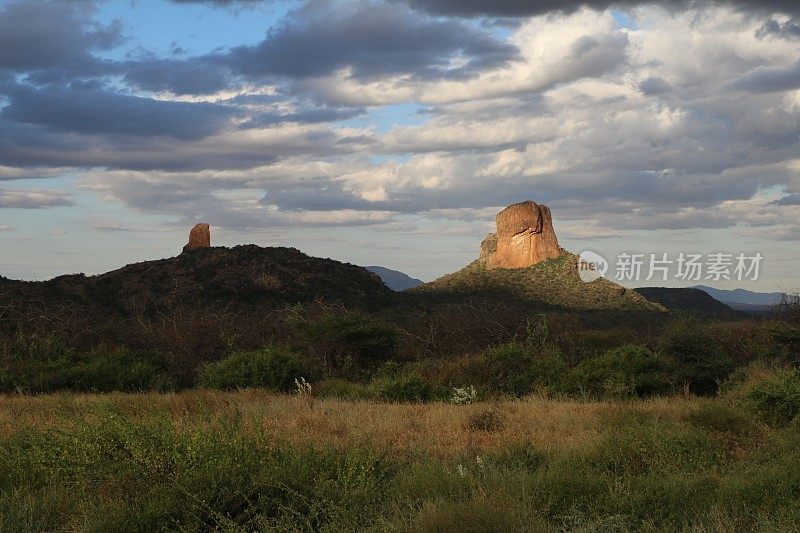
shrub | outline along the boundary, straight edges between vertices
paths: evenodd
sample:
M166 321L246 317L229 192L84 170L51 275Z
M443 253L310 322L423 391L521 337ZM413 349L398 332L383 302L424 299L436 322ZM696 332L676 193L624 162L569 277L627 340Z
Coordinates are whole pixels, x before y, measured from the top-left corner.
M372 396L382 400L407 403L430 401L433 396L432 388L419 375L412 373L391 377L379 378L370 383L369 389Z
M60 388L73 390L96 391L128 391L165 390L173 388L169 376L166 358L162 354L155 352L135 352L122 349L118 349L111 352L89 354L82 357L77 363L62 370Z
M737 439L743 439L755 435L758 431L758 425L753 421L748 413L715 399L712 403L704 403L687 415L687 419L694 425L713 433L724 434Z
M283 392L292 391L295 385L294 380L308 374L303 372L302 366L298 357L286 349L278 348L267 348L260 351L238 352L218 362L208 363L201 368L198 384L202 387L220 389L253 388L266 388Z
M800 414L800 374L795 370L783 370L778 372L773 376L753 386L745 395L745 402L763 418L769 424L779 426L787 425Z
M567 370L559 352L537 354L533 349L525 344L513 342L490 348L484 352L486 367L482 370L488 385L494 390L516 396L522 396L546 387L554 388L559 383Z
M336 373L346 373L354 367L359 368L370 367L393 358L396 354L399 340L399 333L393 325L359 311L347 311L340 314L332 314L326 315L308 324L304 333L304 342L311 353L322 359L325 364Z
M720 351L715 340L697 320L684 320L671 325L665 332L660 341L660 350L665 354L674 358L677 364L676 373L678 380L683 384L685 391L700 395L709 395L714 394L718 391L720 383L731 374L734 368L733 361Z
M671 389L667 363L649 350L641 346L627 345L610 351L601 356L584 360L569 373L569 388L574 392L580 392L597 397L643 397L665 393Z
M27 392L38 393L64 390L109 392L114 391L128 391L163 390L173 388L169 374L167 357L157 352L147 352L118 349L110 351L98 351L80 354L67 349L61 343L40 339L31 342L25 346L17 345L14 351L6 357L0 370L0 391L10 392L19 390Z

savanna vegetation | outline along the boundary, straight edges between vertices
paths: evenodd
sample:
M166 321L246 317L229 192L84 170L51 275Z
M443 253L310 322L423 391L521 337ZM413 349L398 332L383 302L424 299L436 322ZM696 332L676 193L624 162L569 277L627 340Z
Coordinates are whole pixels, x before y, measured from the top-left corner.
M269 305L234 305L165 298L117 313L74 305L67 299L27 301L0 298L0 531L150 531L154 530L297 531L661 531L799 530L800 516L800 315L795 297L770 316L724 321L670 313L658 308L580 311L522 303L488 292L431 295L421 290L399 303L374 307L326 299Z
M289 531L664 531L798 531L800 522L800 428L798 424L800 377L794 372L751 368L714 398L672 396L624 402L557 400L535 397L457 405L441 402L418 404L319 399L309 402L300 395L275 395L262 390L93 395L71 393L0 397L0 531L154 531L158 530Z

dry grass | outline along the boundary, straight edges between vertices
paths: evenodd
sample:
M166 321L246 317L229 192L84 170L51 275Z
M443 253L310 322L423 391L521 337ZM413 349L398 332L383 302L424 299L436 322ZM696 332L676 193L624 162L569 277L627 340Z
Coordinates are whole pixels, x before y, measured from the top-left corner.
M67 421L89 421L113 411L131 417L167 417L177 428L216 423L239 417L249 431L262 430L277 440L294 444L329 444L342 447L362 443L397 451L422 451L441 458L457 456L469 451L488 450L512 444L530 444L541 450L562 451L594 444L605 432L604 422L620 413L639 412L659 418L679 418L691 408L685 400L674 398L631 403L559 401L533 397L522 400L457 406L443 403L421 404L395 404L325 399L317 401L311 409L301 397L272 394L257 390L230 392L195 390L173 394L65 394L34 396L0 396L0 435L9 435L25 427L58 429ZM504 423L491 431L476 429L470 421L488 409L498 413Z

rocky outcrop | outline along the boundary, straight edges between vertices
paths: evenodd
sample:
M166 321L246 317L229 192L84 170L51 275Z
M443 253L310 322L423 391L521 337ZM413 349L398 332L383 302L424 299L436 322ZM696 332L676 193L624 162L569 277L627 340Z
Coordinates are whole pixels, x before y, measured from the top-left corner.
M562 251L558 243L553 226L551 213L549 207L530 201L526 201L508 206L496 216L497 232L488 236L481 244L481 258L487 268L525 268L560 255Z
M206 248L210 247L210 228L208 223L198 223L191 229L189 237L189 242L183 247L183 251L199 248Z

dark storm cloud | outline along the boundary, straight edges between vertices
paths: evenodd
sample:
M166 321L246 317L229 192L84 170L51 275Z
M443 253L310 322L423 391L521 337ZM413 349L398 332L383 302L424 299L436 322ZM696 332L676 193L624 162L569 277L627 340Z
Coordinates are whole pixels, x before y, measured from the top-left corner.
M19 85L5 91L9 104L0 111L0 118L19 123L40 125L51 131L88 134L114 134L140 136L168 136L185 140L198 139L217 133L228 124L237 111L233 108L207 103L190 103L158 100L114 93L93 87L44 88L36 89L26 86Z
M800 13L800 3L795 0L709 0L705 2L701 0L531 0L404 0L412 7L431 14L470 17L488 16L493 17L524 17L541 15L553 12L570 13L584 7L600 10L604 10L611 7L626 8L642 5L655 4L671 9L679 9L709 3L729 5L739 9L767 12Z
M319 0L315 0L290 13L282 25L270 30L266 39L255 46L240 46L215 57L216 61L245 76L258 77L282 76L296 78L327 75L339 69L352 66L354 76L365 77L398 74L410 74L421 77L441 76L447 74L467 74L476 70L506 63L517 56L517 48L496 39L486 32L461 22L422 17L396 4L362 1L350 4ZM453 58L463 58L465 64L450 69L450 63Z
M0 68L20 72L50 69L80 73L98 71L101 63L91 54L91 50L104 50L112 48L123 40L122 27L119 21L107 26L87 21L93 4L89 2L62 2L52 1L30 2L13 1L0 6Z
M649 77L641 82L639 85L639 90L645 95L656 95L670 92L672 88L666 80L658 77Z
M223 66L205 61L200 58L183 59L161 59L154 57L149 57L127 62L118 66L125 82L129 85L143 90L156 92L167 91L180 95L201 94L210 94L235 86L234 80L231 80L230 70Z
M765 93L778 92L800 88L800 62L798 62L789 67L773 67L763 66L752 70L741 76L731 83L731 88L754 93Z
M776 37L788 39L800 39L800 18L794 18L785 22L781 22L771 19L765 23L762 27L757 30L756 35L762 38Z

